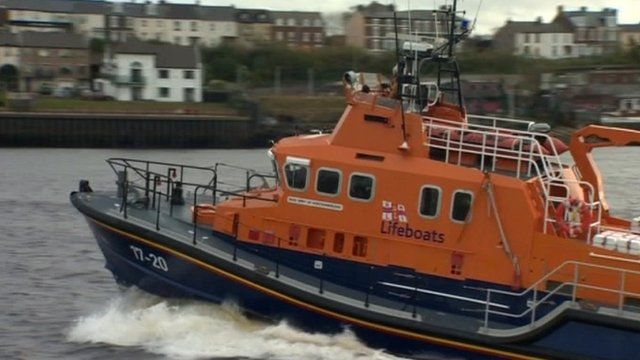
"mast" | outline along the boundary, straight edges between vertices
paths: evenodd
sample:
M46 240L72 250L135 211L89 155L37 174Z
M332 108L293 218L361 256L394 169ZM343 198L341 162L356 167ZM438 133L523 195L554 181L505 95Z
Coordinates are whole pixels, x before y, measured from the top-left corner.
M417 37L412 41L409 35L409 43L400 44L396 12L394 8L394 20L397 64L395 77L397 86L395 97L403 102L408 101L403 110L421 112L429 102L429 89L432 83L423 83L420 79L420 73L423 65L430 64L435 65L435 84L439 93L448 94L447 100L459 106L462 113L464 113L464 102L461 90L460 75L459 67L455 58L455 45L463 39L469 32L465 25L469 23L462 19L460 29L457 29L458 20L457 0L452 0L452 5L438 9L433 9L434 19L440 14L449 28L444 31L444 43L439 42L440 38L434 39L433 43L419 43ZM435 25L436 34L438 31L438 24L436 20Z

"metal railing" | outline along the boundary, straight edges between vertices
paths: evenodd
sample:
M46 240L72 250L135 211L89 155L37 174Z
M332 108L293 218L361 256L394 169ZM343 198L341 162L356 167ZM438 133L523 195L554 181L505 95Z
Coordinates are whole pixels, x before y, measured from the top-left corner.
M538 319L538 308L542 306L549 306L551 298L559 295L564 297L573 304L577 302L579 288L615 294L618 299L616 308L619 316L623 315L625 296L640 297L640 293L631 292L626 290L627 283L626 279L631 275L640 276L640 272L607 266L575 261L566 261L541 278L528 288L520 292L515 292L493 289L486 289L483 329L490 330L490 316L495 315L515 319L522 319L529 315L528 327L536 327L542 317ZM586 283L579 276L585 272L584 268L603 270L612 274L616 274L620 280L617 286L605 287ZM491 300L494 295L523 299L528 301L527 309L519 313L508 312L492 309ZM562 271L569 271L572 275L572 279L558 284L555 288L545 292L538 290L543 284ZM634 313L640 313L640 309L635 309ZM563 304L555 304L555 309ZM539 297L541 291L543 296ZM566 292L567 288L571 292Z
M118 176L118 193L121 198L120 211L126 219L129 215L130 198L131 193L139 198L133 200L147 208L156 209L155 224L156 230L160 230L160 218L162 202L168 202L169 210L169 216L173 216L174 207L179 203L185 203L184 192L189 189L193 192L194 213L192 215L192 220L194 227L194 243L197 225L198 197L209 192L211 204L215 207L218 197L223 196L230 198L241 198L243 207L247 206L247 200L255 200L271 202L278 201L272 197L255 196L250 193L252 179L259 178L263 179L263 186L269 185L266 179L276 178L269 174L261 174L249 169L218 163L211 167L204 167L173 163L122 158L111 158L106 161L112 169ZM233 168L244 171L246 177L243 186L234 186L231 182L220 181L218 169L222 167Z
M444 162L450 163L452 158L457 165L476 166L482 171L496 172L498 161L503 160L512 162L515 166L512 171L515 178L534 177L540 185L544 207L543 233L547 233L549 225L557 222L550 210L556 209L559 204L567 202L571 195L570 184L575 184L586 192L586 199L585 203L595 220L589 224L587 239L590 240L592 233L599 231L602 212L600 201L594 201L594 189L592 184L584 181L565 178L562 173L564 166L561 160L553 139L547 134L529 131L529 129L534 123L530 121L482 116L469 116L473 121L489 123L490 125L474 123L464 123L432 117L423 117L423 130L431 148L444 151ZM478 158L473 164L463 164L463 155L472 155ZM553 195L554 190L560 190L561 196ZM542 147L541 142L549 145Z

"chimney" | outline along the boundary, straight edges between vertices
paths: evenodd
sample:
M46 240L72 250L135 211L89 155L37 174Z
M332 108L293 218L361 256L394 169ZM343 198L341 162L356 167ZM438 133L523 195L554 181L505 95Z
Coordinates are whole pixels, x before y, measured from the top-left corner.
M543 17L539 16L536 18L536 22L539 24L543 23L542 22L542 18Z
M588 8L586 6L582 6L580 9L580 11L585 12L586 12Z
M557 9L558 14L560 14L564 12L564 8L563 5L559 5L558 4Z

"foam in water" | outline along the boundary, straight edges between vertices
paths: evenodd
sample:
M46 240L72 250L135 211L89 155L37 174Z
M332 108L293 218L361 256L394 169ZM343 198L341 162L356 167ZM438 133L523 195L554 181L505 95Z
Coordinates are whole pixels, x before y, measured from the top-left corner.
M77 320L68 335L69 341L78 342L103 343L122 346L132 346L141 347L152 353L162 354L173 358L192 359L218 357L242 357L258 359L331 359L335 360L386 359L398 359L380 351L371 349L360 343L354 335L348 331L335 335L313 334L302 332L283 322L275 325L247 319L233 304L218 305L193 301L171 301L150 295L138 290L131 289L109 303L106 309Z

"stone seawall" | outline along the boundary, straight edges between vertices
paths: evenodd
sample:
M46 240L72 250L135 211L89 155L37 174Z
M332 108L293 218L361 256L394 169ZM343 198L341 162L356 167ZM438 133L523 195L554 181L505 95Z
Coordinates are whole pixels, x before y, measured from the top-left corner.
M6 112L0 114L0 147L66 147L89 148L230 148L251 146L255 122L251 118L227 116L159 115L86 114L72 113L36 113Z

